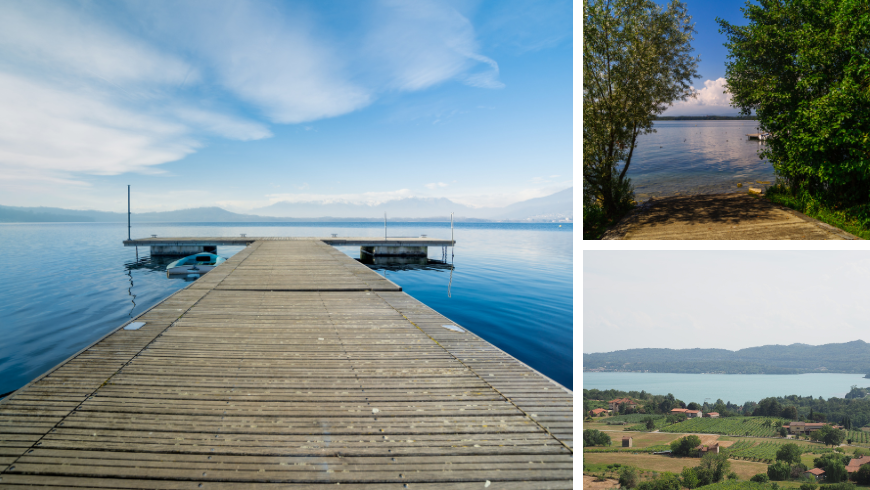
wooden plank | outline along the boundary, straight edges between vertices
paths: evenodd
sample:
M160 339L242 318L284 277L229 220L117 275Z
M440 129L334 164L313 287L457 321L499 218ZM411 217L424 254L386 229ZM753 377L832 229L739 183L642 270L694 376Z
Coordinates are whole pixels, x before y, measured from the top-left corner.
M338 483L364 488L447 486L459 488L527 488L569 488L572 483L572 394L471 333L456 334L436 324L450 321L400 291L399 287L334 249L314 240L259 241L138 318L149 323L138 332L118 330L0 403L0 485L46 485L147 488L245 488L267 482L301 487L309 484Z

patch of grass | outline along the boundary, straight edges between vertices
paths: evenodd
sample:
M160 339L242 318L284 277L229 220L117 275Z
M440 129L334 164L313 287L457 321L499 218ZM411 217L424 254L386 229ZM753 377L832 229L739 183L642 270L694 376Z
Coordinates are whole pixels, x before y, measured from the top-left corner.
M765 196L769 201L798 211L811 217L864 239L870 239L870 204L864 204L847 207L837 203L827 202L816 198L805 191L795 193L781 185L775 185L768 189Z
M614 225L633 209L633 206L628 206L616 217L612 219L607 219L604 210L599 206L594 204L589 206L583 205L583 240L598 240L610 226Z

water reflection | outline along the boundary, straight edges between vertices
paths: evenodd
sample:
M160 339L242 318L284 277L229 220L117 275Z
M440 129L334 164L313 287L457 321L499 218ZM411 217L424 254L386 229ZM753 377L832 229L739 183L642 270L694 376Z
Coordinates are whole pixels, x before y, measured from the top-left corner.
M628 174L635 186L637 200L642 201L651 197L736 192L745 192L749 186L765 188L769 186L760 182L773 182L775 178L772 165L757 155L761 148L758 141L748 139L746 134L758 132L757 121L660 121L655 124L657 132L640 137Z
M175 256L147 256L138 259L132 262L126 262L124 265L125 271L129 276L134 271L149 273L159 273L166 276L166 270L168 265L180 257ZM180 279L189 282L195 280L201 276L190 273L189 275L172 275L167 278L174 280Z
M387 278L388 272L411 271L449 271L449 276L447 286L447 296L451 298L451 290L454 266L452 262L452 252L450 253L451 261L431 259L426 257L379 257L365 256L356 260L366 265L372 270L380 272ZM445 251L444 258L446 259L447 255Z
M452 264L444 261L426 258L427 257L369 257L362 259L356 259L360 262L366 265L371 269L377 271L400 271L423 270L450 270L453 268Z

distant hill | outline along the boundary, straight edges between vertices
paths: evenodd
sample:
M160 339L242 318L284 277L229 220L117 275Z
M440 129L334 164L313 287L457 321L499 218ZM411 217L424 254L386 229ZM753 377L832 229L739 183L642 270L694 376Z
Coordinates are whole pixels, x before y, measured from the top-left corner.
M562 219L573 216L573 187L567 189L548 196L527 200L512 204L504 208L499 212L489 216L495 219L517 220L534 219Z
M393 217L398 218L441 218L449 221L450 212L454 212L455 216L464 218L473 217L481 218L477 210L454 202L445 198L405 198L385 202L377 205L369 205L344 202L279 202L267 207L255 209L251 211L260 215L277 217L288 216L299 218L337 217L383 219L385 211L389 219Z
M583 371L597 370L608 371L645 371L663 373L716 373L739 374L794 374L816 372L855 373L870 373L870 345L860 339L852 342L814 346L799 343L788 345L768 345L732 351L724 349L633 349L602 353L583 354Z
M254 210L255 214L241 214L228 211L218 207L205 207L163 212L132 213L132 222L271 222L304 221L381 221L385 211L391 221L447 221L453 211L457 221L541 221L562 220L573 217L573 187L549 196L524 201L500 208L473 208L459 204L445 198L409 198L390 201L374 206L337 202L333 203L315 202L292 203L282 202ZM128 216L125 212L110 212L42 207L17 207L0 205L0 223L27 222L125 222Z

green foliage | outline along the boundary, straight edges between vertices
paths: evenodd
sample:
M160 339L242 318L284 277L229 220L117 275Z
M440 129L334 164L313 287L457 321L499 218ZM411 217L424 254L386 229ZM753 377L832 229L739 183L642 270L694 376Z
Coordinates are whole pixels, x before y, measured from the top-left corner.
M692 94L690 84L692 78L697 77L697 60L690 56L693 26L684 4L674 0L664 8L649 0L583 0L583 181L584 201L587 195L600 204L608 218L616 216L633 201L633 190L627 174L639 135L652 132L654 116L661 114L674 100L684 100Z
M825 471L825 481L831 483L847 482L848 475L843 462L841 461L831 461L823 468Z
M701 458L701 462L698 468L708 471L710 475L710 483L720 482L730 470L730 462L726 454L718 453L708 453Z
M750 481L754 482L765 483L769 482L770 480L769 476L765 473L759 473L750 478Z
M609 435L603 432L599 431L595 429L587 429L583 431L583 447L592 446L609 446L611 443L611 439Z
M634 489L640 482L640 475L638 469L632 466L622 466L619 471L619 484L621 488Z
M777 429L766 421L771 419L756 417L732 417L728 418L692 418L680 423L659 429L663 432L688 433L706 433L741 436L766 437L775 437L778 433Z
M784 481L789 479L791 474L791 465L783 461L777 461L772 464L768 466L767 474L770 480L777 481Z
M642 453L646 454L668 450L670 449L670 445L655 445L653 446L638 448L634 447L630 448L624 448L619 446L599 447L590 447L584 448L584 453Z
M630 205L622 206L613 216L609 217L605 213L604 209L599 203L595 202L583 203L583 240L595 240L600 239L607 229L616 223L634 207Z
M870 464L863 464L859 469L854 475L856 482L862 485L870 485Z
M678 476L669 472L663 472L656 478L642 482L636 487L639 490L681 490L681 482Z
M787 443L781 445L777 451L776 456L776 461L783 461L789 464L797 464L801 462L801 455L803 451L797 444L791 443Z
M839 203L834 203L819 197L814 196L805 190L794 190L782 185L776 185L769 188L765 194L765 198L774 203L793 209L813 218L845 231L863 239L870 239L870 204L843 205Z
M836 429L829 425L825 425L809 434L812 439L824 442L827 445L836 446L842 443L846 436L846 432L840 429Z
M700 487L702 490L771 490L775 488L772 484L753 481L726 480L722 482Z
M687 456L693 454L696 447L700 445L701 442L699 437L694 435L689 435L671 442L670 444L670 448L673 454L677 456Z
M782 409L782 413L779 415L784 419L793 420L797 420L798 414L796 407L790 405Z
M743 116L755 111L762 130L773 133L761 155L770 160L780 179L792 190L805 190L830 204L845 206L867 203L870 196L870 32L870 4L865 0L759 0L758 5L748 4L743 10L748 23L741 26L717 19L728 40L729 61L726 65L727 86L732 95L732 104L740 108Z
M813 482L805 482L800 485L799 489L802 490L816 490L818 486L819 485Z
M821 489L826 490L856 490L856 486L852 483L847 482L843 481L845 482L830 484L826 484L820 487ZM826 479L827 481L827 476Z
M691 467L684 467L684 468L681 474L682 486L689 489L693 489L699 486L700 482L695 468Z

